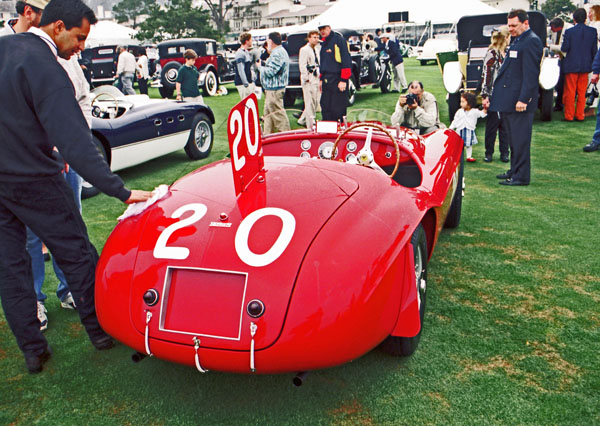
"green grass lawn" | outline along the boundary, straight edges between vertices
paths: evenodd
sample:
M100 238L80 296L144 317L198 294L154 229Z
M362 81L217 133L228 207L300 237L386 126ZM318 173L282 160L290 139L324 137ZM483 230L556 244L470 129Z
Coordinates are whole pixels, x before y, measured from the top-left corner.
M461 224L455 231L443 231L430 264L426 319L420 345L413 357L399 360L376 349L350 364L310 373L301 389L291 386L292 374L261 376L238 375L213 372L203 375L191 368L151 358L135 365L129 358L133 351L122 344L107 352L96 352L87 339L75 313L61 309L54 293L56 280L48 262L46 284L49 325L46 335L55 353L42 374L30 376L6 322L0 311L0 424L192 424L296 424L548 424L581 425L600 424L600 314L599 207L600 153L582 153L595 128L595 118L588 118L582 123L564 123L556 113L551 122L534 121L532 148L532 184L527 187L501 187L494 175L507 170L497 151L494 163L483 163L483 120L477 128L480 144L473 149L478 162L466 164L466 187ZM130 188L151 189L162 183L169 183L202 165L223 158L228 151L225 126L229 110L240 99L232 85L224 97L204 98L216 115L216 142L209 160L193 162L181 151L119 173ZM117 200L103 195L83 201L83 211L92 241L100 251L125 206ZM421 66L412 58L405 63L408 80L420 79L439 101L442 121L449 124L440 72L436 66ZM398 95L366 89L358 93L355 108L369 108L392 113Z

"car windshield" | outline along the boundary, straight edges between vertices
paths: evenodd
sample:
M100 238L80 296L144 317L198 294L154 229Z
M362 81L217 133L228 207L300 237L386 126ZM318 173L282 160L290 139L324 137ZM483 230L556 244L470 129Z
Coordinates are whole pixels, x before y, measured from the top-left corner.
M371 109L351 109L347 111L346 119L348 123L361 121L362 122L373 122L380 123L384 125L391 126L391 114L377 110Z

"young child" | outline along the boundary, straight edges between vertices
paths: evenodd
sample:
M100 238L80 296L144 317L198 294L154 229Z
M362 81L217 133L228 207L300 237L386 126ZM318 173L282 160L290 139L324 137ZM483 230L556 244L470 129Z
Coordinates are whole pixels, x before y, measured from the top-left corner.
M460 108L456 113L454 119L450 125L450 129L456 130L464 141L464 145L466 148L466 161L475 163L476 159L472 157L472 146L478 143L475 132L475 130L478 118L482 118L487 115L486 110L482 111L476 108L477 104L476 96L472 93L466 92L461 95Z
M187 49L184 53L185 64L179 69L175 85L177 97L177 100L181 100L191 102L195 102L204 103L198 87L199 73L195 65L195 61L198 56L195 51L191 49Z

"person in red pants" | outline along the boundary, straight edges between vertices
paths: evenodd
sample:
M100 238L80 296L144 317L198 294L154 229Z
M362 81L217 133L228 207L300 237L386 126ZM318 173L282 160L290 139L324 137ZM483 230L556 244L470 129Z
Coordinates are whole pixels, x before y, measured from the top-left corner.
M592 62L597 51L597 44L598 37L596 29L585 25L587 15L585 9L579 8L573 12L573 18L576 25L565 31L563 43L561 49L566 55L562 65L565 75L563 101L564 107L564 119L567 121L583 121L586 98L585 95L588 83L588 75L592 69Z

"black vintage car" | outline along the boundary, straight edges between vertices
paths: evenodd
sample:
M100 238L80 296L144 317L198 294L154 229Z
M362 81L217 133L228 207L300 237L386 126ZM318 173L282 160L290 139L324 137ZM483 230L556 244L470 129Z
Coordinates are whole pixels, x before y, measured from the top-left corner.
M344 29L339 29L335 31L347 40L352 62L352 75L348 87L349 105L353 105L357 91L366 86L377 84L383 93L391 92L392 85L392 67L386 55L380 55L376 52L363 49L360 40L360 33L354 30ZM292 106L297 98L302 98L302 91L300 83L299 54L300 48L306 44L306 32L288 35L287 49L290 60L289 81L284 98L284 105L288 107Z
M117 65L119 54L117 45L105 45L86 49L82 51L80 63L86 67L91 79L91 83L94 87L104 84L112 84L116 78ZM145 48L137 45L128 45L127 48L136 58L145 52Z

